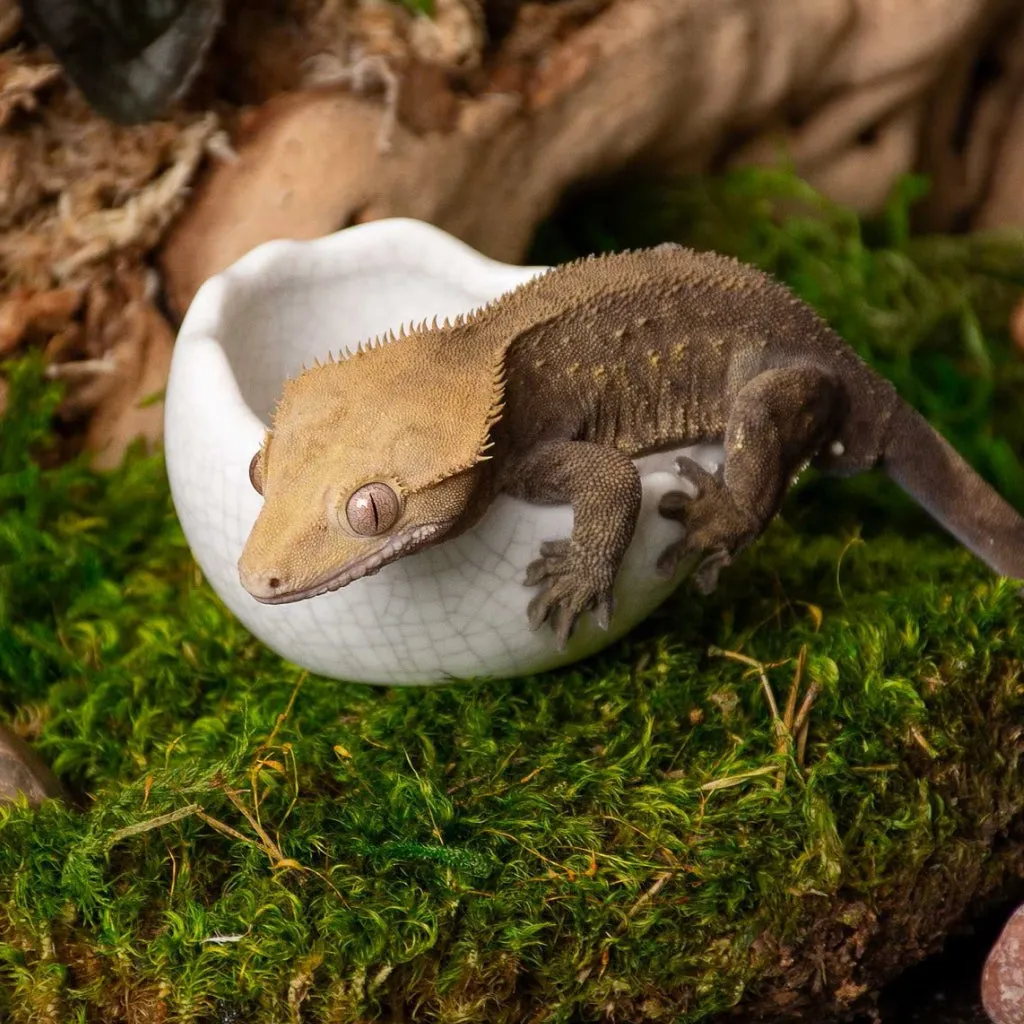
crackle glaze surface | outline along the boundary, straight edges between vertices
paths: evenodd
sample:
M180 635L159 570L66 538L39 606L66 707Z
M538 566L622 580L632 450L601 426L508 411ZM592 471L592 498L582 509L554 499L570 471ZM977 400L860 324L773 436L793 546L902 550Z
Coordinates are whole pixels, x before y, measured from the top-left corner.
M492 262L440 230L416 221L397 219L369 223L309 242L279 241L262 245L202 286L184 320L175 347L166 396L165 459L175 507L194 557L217 594L250 631L283 657L327 677L379 684L414 685L475 676L505 677L546 670L593 654L648 615L681 582L685 566L668 582L653 571L657 554L680 535L680 527L657 515L660 495L681 485L672 468L679 451L640 459L644 501L637 530L616 584L617 609L610 632L601 631L587 615L564 653L557 652L548 629L533 633L527 627L526 606L534 592L520 583L541 542L567 535L573 521L570 507L539 507L501 496L483 520L465 535L399 561L336 592L292 605L260 605L239 585L236 562L262 502L249 484L248 467L285 380L304 365L404 323L470 311L541 271ZM711 470L722 457L719 448L687 449Z

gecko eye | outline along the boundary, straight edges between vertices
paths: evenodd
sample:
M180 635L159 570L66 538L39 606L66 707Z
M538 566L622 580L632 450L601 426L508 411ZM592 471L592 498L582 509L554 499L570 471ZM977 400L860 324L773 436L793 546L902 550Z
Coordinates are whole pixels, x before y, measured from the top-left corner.
M261 496L263 495L263 489L262 470L260 462L260 458L261 452L257 451L251 460L249 466L249 479L252 486L257 493Z
M356 533L367 536L378 535L388 530L397 520L399 513L399 500L395 492L386 484L375 482L363 486L352 495L347 503L346 512L349 525Z

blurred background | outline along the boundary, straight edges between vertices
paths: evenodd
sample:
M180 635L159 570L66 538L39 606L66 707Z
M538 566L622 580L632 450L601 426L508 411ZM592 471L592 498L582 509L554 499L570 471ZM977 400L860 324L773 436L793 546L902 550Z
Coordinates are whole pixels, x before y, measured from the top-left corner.
M6 292L0 315L0 355L42 338L50 370L70 383L62 414L104 465L115 464L131 437L159 437L160 405L138 408L139 399L160 391L176 324L201 281L261 242L277 236L312 237L369 219L397 215L430 220L499 260L525 260L544 220L581 191L605 188L599 207L626 191L622 178L670 180L752 166L785 166L825 197L859 214L879 214L908 173L928 179L910 212L913 231L943 233L1024 225L1024 10L1011 0L434 0L1 0L0 13L0 269Z

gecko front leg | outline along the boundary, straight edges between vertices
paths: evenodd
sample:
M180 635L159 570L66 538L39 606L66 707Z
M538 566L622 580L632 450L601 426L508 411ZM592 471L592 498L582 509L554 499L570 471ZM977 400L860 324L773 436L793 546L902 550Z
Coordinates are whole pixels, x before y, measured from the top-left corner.
M541 443L509 463L502 489L514 496L538 504L572 504L574 518L570 537L543 543L539 558L529 565L524 585L543 587L528 605L529 625L535 630L550 621L559 651L564 648L580 614L592 610L599 624L607 630L613 610L612 588L622 560L634 533L641 502L642 490L638 473L632 461L619 450L590 442L557 440Z
M665 549L657 565L665 575L671 575L681 557L692 554L705 556L693 577L698 591L707 594L715 588L720 569L730 564L734 556L759 536L777 512L796 473L832 439L844 409L840 387L828 373L806 365L766 370L747 383L737 394L729 414L724 438L725 460L721 471L713 475L689 458L679 459L677 470L695 492L671 491L662 498L658 511L667 518L679 520L687 532L683 539Z

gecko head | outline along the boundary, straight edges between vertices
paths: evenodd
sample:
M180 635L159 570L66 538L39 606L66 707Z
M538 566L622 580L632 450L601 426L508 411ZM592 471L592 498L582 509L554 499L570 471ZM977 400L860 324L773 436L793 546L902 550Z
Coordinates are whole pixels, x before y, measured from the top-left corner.
M414 354L410 336L310 370L287 382L270 429L250 464L248 478L264 501L238 562L240 582L250 595L264 604L296 602L338 589L395 561L459 533L478 516L491 429L500 411L501 381L486 365L477 381L435 358L422 365L415 358L394 358L400 348Z

